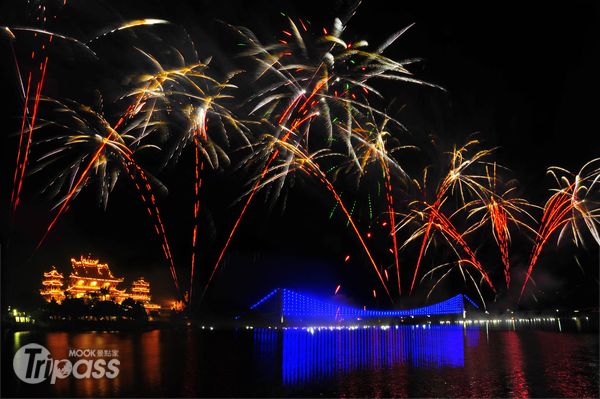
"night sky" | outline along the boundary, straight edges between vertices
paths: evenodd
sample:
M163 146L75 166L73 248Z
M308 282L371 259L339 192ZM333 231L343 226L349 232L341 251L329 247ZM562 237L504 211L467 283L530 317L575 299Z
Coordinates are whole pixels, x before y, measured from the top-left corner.
M362 2L344 35L365 39L375 47L396 31L414 22L414 26L385 53L392 59L420 57L424 60L409 69L419 78L446 88L447 92L397 83L381 89L387 98L405 106L396 114L417 142L434 134L442 144L461 143L473 133L488 147L499 147L494 159L508 167L520 182L520 194L534 203L543 204L553 181L544 174L548 166L557 165L576 171L588 160L600 156L597 124L600 62L600 5L593 1L573 1L566 3L525 4L519 1L397 2L367 0ZM9 46L3 36L1 42L2 143L1 147L2 303L35 303L42 273L53 264L68 275L70 257L90 253L111 265L114 274L130 280L141 275L149 279L158 302L176 296L160 246L132 184L125 178L119 180L105 212L98 203L95 188L83 190L38 251L33 251L51 217L54 200L40 194L48 175L26 177L22 204L11 220L8 212L22 106ZM299 182L288 191L287 200L271 203L263 192L253 202L201 307L204 311L226 313L253 302L277 285L330 295L339 283L349 302L374 306L390 306L382 297L374 301L370 292L378 284L351 230L341 216L328 218L334 201L317 185ZM140 18L164 18L187 29L201 57L213 55L212 65L221 72L244 67L236 56L236 39L221 21L250 28L265 42L275 40L276 33L287 26L283 13L308 19L314 27L327 26L348 7L345 2L199 1L110 1L94 3L72 0L48 29L86 39L105 27ZM547 246L533 275L543 293L537 306L598 306L598 247L588 235L587 248L576 250L570 242ZM207 174L203 188L198 278L206 278L242 206L237 199L248 190L248 171L229 168ZM187 286L190 260L193 192L193 153L189 148L179 163L161 170L150 160L148 168L168 189L159 192L159 203L179 273ZM91 94L96 83L84 62L48 74L47 95ZM31 26L26 8L18 1L5 1L0 7L0 26ZM514 243L514 264L519 276L526 264L531 243L522 239ZM455 278L436 290L432 299L442 299L459 291L474 292ZM426 290L420 290L400 305L423 303ZM128 63L113 50L113 66ZM415 254L409 252L401 261L413 267ZM114 43L107 42L101 50L109 54ZM576 254L583 267L581 271L574 260ZM523 306L535 306L528 297ZM194 289L200 291L203 284L198 282Z

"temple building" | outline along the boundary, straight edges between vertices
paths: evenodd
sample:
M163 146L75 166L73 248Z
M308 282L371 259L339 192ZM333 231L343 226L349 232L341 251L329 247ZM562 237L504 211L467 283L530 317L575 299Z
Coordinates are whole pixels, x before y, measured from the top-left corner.
M80 298L90 298L94 297L101 300L111 300L119 304L128 298L142 302L147 311L160 310L160 305L151 303L150 284L142 277L132 283L131 293L127 293L125 289L119 289L118 284L123 283L124 278L114 276L108 265L90 257L80 256L79 259L71 258L72 271L69 276L69 283L66 289L63 289L63 274L59 273L53 265L51 271L45 273L42 283L43 287L39 292L47 302L54 300L59 303L67 297Z
M156 310L160 310L160 305L150 303L151 298L150 293L150 284L144 280L144 277L140 277L140 278L132 283L131 292L129 295L130 298L136 301L142 302L147 311Z
M144 280L144 277L142 277L137 280L135 280L132 284L130 297L137 301L146 302L150 300L150 294L149 283Z
M71 262L73 270L69 276L69 285L66 290L73 297L77 298L88 297L93 293L103 297L102 299L111 299L119 304L128 297L124 290L118 290L117 285L125 279L114 277L108 265L108 264L99 263L99 260L88 257L81 256L79 260L71 258Z
M43 287L40 291L40 295L48 302L54 300L57 302L61 302L65 297L63 290L63 282L64 278L63 275L56 270L55 266L52 267L51 271L43 274L44 277L42 283Z

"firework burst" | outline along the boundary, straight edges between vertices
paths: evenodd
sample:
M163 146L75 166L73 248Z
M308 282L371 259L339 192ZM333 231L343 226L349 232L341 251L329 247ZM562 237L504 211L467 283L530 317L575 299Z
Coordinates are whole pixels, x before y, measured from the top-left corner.
M476 221L465 231L465 235L475 231L490 222L492 234L500 252L503 266L506 285L509 289L511 278L509 249L511 240L510 229L510 224L524 229L535 234L534 230L530 225L535 220L529 211L533 206L526 199L514 196L517 189L515 180L503 184L497 173L498 166L494 162L492 166L486 165L486 184L480 196L464 205L464 210L468 210L468 218ZM505 186L504 192L499 190L500 185Z
M530 258L526 276L520 291L519 300L522 298L525 288L531 277L532 272L543 249L555 232L559 230L558 242L570 234L574 244L578 246L584 243L584 231L588 231L596 243L600 246L600 235L598 229L600 222L600 208L597 196L599 191L597 186L600 179L600 159L597 158L587 163L575 174L565 169L557 167L551 167L548 171L557 184L557 188L553 189L554 194L549 198L544 207L542 217Z
M466 204L466 193L481 198L481 192L485 190L481 183L484 176L472 170L494 151L487 149L476 151L469 157L473 147L480 143L476 140L471 140L462 147L456 148L450 153L449 170L436 188L433 200L430 204L427 200L412 202L413 210L409 212L401 223L400 228L416 221L424 221L424 225L418 228L407 240L404 246L422 235L421 245L409 292L413 291L421 263L430 242L432 230L436 228L440 229L445 236L456 239L456 243L460 244L469 258L469 263L480 271L492 289L493 285L462 236L443 213L442 208L449 196L456 194L461 202ZM427 168L422 183L414 181L418 189L427 198Z
M485 234L492 236L498 251L507 291L516 266L511 263L513 237L517 231L534 240L521 297L543 250L557 231L558 243L570 236L575 246L582 246L588 233L600 245L598 197L599 159L589 162L577 173L554 167L548 170L558 185L544 207L538 229L533 228L532 204L519 196L516 181L503 179L505 169L491 159L495 149L482 149L477 139L454 147L435 176L428 167L419 182L400 152L408 149L422 155L421 146L412 146L407 129L389 110L391 106L384 94L391 82L443 89L415 77L410 70L418 58L396 60L384 55L413 25L397 31L377 47L363 39L349 40L347 30L359 2L329 26L314 26L305 19L286 16L285 27L264 42L248 28L228 25L240 39L236 68L221 70L218 65L232 65L233 58L224 63L199 58L195 44L186 30L163 19L145 18L113 24L80 38L56 33L46 21L57 16L62 7L47 9L34 1L37 9L30 27L0 27L0 35L9 41L23 106L17 137L15 170L11 175L10 215L14 217L21 201L26 175L51 175L43 191L55 200L52 217L39 243L39 247L82 190L96 188L100 206L106 209L112 191L123 176L134 185L158 236L175 285L179 289L175 264L154 190L168 191L149 171L152 165L141 160L155 160L158 173L167 165L176 167L185 156L193 157L193 219L188 303L191 303L196 269L199 263L200 219L203 182L209 171L221 171L232 166L247 171L246 185L240 189L241 210L207 274L202 296L206 293L237 230L258 191L274 204L280 200L283 208L295 182L318 185L333 197L333 211L340 210L388 297L413 292L418 282L436 277L429 294L453 271L458 270L467 284L473 283L483 301L482 287L496 293L495 268L486 267L471 243ZM51 93L63 57L71 63L90 62L81 68L82 80L93 81L93 88L69 88L73 94ZM440 241L455 259L424 270L424 260ZM379 224L385 229L384 251L374 250L366 244ZM413 241L419 245L413 270L400 263L402 253ZM367 224L362 216L367 204L369 216ZM116 42L123 52L114 52ZM410 285L404 281L410 272Z
M402 124L371 105L368 100L369 95L381 96L379 92L371 86L370 81L376 79L387 79L437 87L413 77L406 67L419 60L395 61L381 54L410 27L397 32L375 50L367 51L368 43L363 40L348 42L341 37L347 25L337 18L330 29L323 28L322 33L314 34L307 23L301 19L295 20L288 18L289 28L282 31L282 37L279 41L265 45L248 29L241 27L231 27L241 35L245 48L241 56L250 57L257 66L255 76L259 87L255 94L248 99L247 104L251 104L249 115L260 114L261 119L277 123L267 123L274 127L273 137L283 144L290 144L291 148L309 154L315 149L342 147L362 173L363 167L354 147L356 143L363 148L367 143L360 140L360 125L356 120L364 120L367 124L377 115L384 119L382 130L388 122L403 128ZM232 229L211 273L210 282L241 220L265 177L278 157L284 158L282 172L277 180L273 180L272 198L277 199L285 185L295 154L289 148L272 145L272 141L266 140L267 145L257 150L253 158L258 161L260 172ZM390 217L394 218L389 159L382 155L382 135L374 148L383 163ZM396 269L399 282L399 267L395 233L392 232ZM367 150L365 161L372 156Z

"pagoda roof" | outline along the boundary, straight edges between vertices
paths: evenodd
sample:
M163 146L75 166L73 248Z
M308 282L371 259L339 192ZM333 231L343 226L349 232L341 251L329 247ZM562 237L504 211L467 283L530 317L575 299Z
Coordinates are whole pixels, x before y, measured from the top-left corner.
M135 286L146 286L146 287L150 285L149 283L145 281L144 277L142 277L138 279L134 281L133 281L132 285Z
M63 278L63 274L57 271L55 266L52 266L52 267L51 271L47 272L44 272L43 275L46 278Z
M116 281L123 281L123 278L118 278L114 277L107 263L99 263L99 260L81 256L79 260L72 258L71 260L73 271L70 276L78 278L86 278L107 280Z
M90 270L83 273L72 272L70 275L71 278L87 280L102 281L119 282L123 282L125 278L118 278L111 275L109 276L106 275L97 271Z

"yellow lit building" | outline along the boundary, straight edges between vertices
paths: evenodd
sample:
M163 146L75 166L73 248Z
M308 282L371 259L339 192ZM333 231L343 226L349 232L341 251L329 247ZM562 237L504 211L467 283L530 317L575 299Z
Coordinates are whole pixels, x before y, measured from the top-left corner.
M40 295L48 302L52 301L53 299L57 302L61 302L65 297L63 290L63 282L64 278L63 275L56 270L55 266L52 266L51 272L44 273L44 277L42 283L43 287L40 291Z
M119 304L128 297L125 290L118 290L117 285L125 279L114 277L107 263L99 263L99 260L88 257L81 256L79 260L71 258L71 262L73 270L69 276L69 285L66 290L75 298L80 298L89 297L91 293L97 293L101 299L106 300L111 299Z
M160 305L156 304L150 303L151 298L150 293L150 284L144 280L144 277L140 277L140 278L132 283L131 292L129 295L130 298L136 301L143 302L144 306L147 311L158 310L161 308Z
M107 263L100 263L98 259L82 256L78 259L71 258L72 271L69 276L69 284L63 291L63 274L59 273L53 265L51 272L44 273L43 286L40 293L48 303L53 299L60 304L65 298L65 293L75 298L89 298L94 296L102 300L111 300L119 304L128 298L142 302L147 311L160 310L161 306L150 302L150 284L142 277L132 282L131 293L127 293L126 289L120 290L117 286L123 282L124 278L114 276Z

